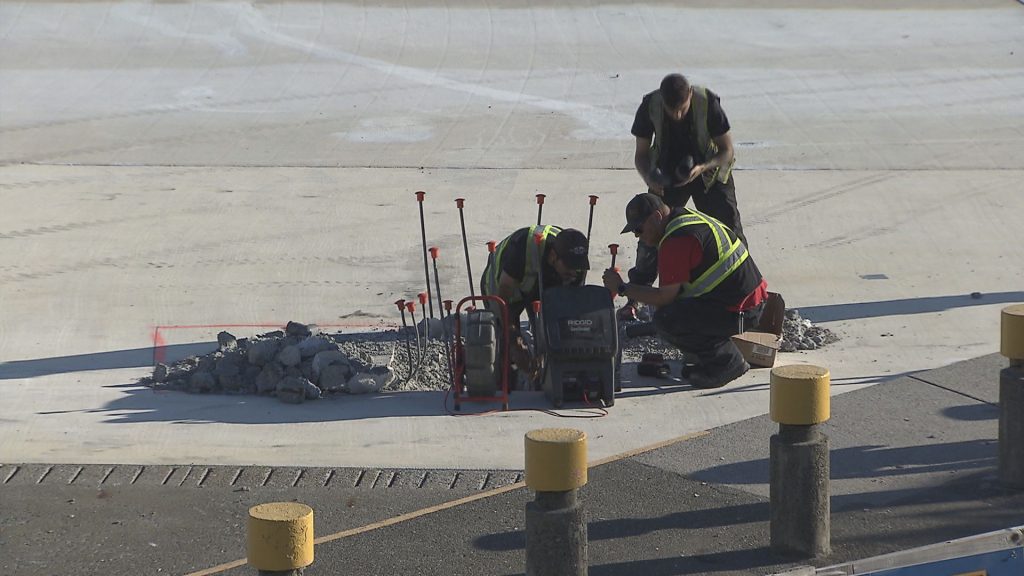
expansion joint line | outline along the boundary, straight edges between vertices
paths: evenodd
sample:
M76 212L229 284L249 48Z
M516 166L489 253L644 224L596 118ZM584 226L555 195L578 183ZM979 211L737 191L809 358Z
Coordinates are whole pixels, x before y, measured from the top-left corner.
M921 378L910 374L908 377L921 382L971 399L994 407L998 407L998 403L990 402L984 399L973 396L962 391L956 390ZM1020 1L1024 2L1024 0Z

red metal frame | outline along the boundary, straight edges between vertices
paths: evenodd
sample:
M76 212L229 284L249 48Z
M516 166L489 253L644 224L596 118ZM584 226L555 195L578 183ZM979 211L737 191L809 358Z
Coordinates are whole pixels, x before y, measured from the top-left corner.
M509 410L509 379L510 367L509 316L508 305L501 297L490 295L481 295L479 296L468 296L459 301L456 307L455 336L453 347L455 361L453 389L454 393L454 408L459 411L462 402L501 402L503 411ZM460 316L463 305L477 301L491 301L497 303L501 310L501 325L499 331L499 345L501 349L501 381L500 394L493 396L463 396L463 390L464 360Z

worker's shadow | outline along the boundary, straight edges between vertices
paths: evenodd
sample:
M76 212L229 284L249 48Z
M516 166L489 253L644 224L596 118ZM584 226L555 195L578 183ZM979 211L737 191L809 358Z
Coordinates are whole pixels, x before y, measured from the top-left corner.
M107 423L135 423L146 422L264 424L326 422L409 416L442 416L448 413L445 408L445 392L433 391L409 391L354 395L344 393L328 394L319 399L296 404L283 403L275 397L247 394L222 394L218 393L196 394L178 391L155 390L139 383L114 385L123 390L123 395L116 400L87 412L108 414ZM464 408L467 414L485 407ZM452 400L447 399L449 409Z
M194 394L182 391L153 389L141 381L151 370L157 360L170 364L190 356L206 354L217 349L217 342L195 342L191 343L7 362L0 364L0 380L38 378L104 370L121 370L137 368L139 380L127 382L125 373L111 375L121 382L103 386L121 391L118 398L99 407L79 409L73 412L102 413L110 416L105 422L116 423L157 422L262 424L336 421L411 416L440 416L452 413L453 401L444 391L401 391L356 395L344 393L325 394L323 398L298 404L287 404L271 396L217 393ZM472 414L500 408L500 404L465 404L459 413ZM39 412L45 416L62 412Z

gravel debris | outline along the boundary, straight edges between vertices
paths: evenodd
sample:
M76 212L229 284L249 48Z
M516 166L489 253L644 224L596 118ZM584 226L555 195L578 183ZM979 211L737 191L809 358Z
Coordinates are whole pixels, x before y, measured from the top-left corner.
M275 396L285 402L299 403L337 394L358 394L380 392L447 390L450 386L448 353L440 321L434 320L431 337L418 347L414 330L391 329L353 334L320 332L298 322L290 322L284 329L248 338L237 338L226 331L218 334L218 349L205 355L192 356L169 364L157 364L152 375L139 381L155 389L184 391L191 393L258 394ZM840 338L833 332L801 317L798 309L786 309L779 352L813 350L837 342ZM641 310L640 321L620 324L620 340L623 362L636 362L646 353L660 353L668 360L685 360L683 352L652 335L626 337L626 330L650 318L648 311ZM412 353L412 363L406 348Z
M831 330L814 325L810 320L802 318L798 309L786 309L784 318L782 339L780 343L780 352L791 352L807 350L814 350L839 341L839 337Z

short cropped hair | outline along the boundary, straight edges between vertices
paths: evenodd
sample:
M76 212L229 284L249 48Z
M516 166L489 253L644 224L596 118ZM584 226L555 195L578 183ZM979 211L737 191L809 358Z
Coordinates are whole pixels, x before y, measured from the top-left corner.
M660 86L660 90L664 104L669 108L674 109L681 105L687 98L690 92L690 85L686 77L681 74L675 73L664 77Z

